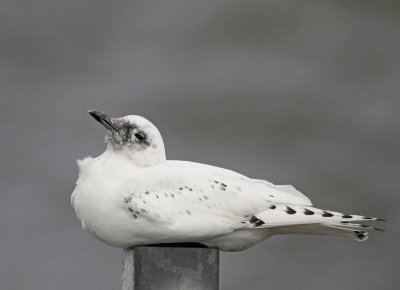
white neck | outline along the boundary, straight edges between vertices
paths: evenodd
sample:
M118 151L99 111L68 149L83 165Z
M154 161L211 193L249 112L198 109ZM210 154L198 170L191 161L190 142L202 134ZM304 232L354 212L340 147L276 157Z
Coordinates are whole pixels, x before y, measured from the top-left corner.
M133 150L128 146L116 149L113 145L109 144L108 143L106 151L105 150L104 154L110 157L118 157L125 160L128 160L138 166L143 167L151 166L157 164L161 163L166 161L166 155L165 150L163 144L160 144L156 147L151 146L142 151Z

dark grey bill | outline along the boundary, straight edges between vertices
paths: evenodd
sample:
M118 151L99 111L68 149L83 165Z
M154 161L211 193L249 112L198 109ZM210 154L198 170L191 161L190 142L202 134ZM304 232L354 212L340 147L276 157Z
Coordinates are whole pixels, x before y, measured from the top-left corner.
M106 129L110 130L114 130L119 133L119 130L113 125L111 120L109 116L101 112L93 110L87 112L97 121L103 125Z

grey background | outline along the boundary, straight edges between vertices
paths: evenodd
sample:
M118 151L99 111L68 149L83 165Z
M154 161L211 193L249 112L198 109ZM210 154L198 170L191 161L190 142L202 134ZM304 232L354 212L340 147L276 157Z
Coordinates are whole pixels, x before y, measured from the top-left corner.
M392 289L398 288L400 264L398 221L399 217L399 150L400 2L396 1L111 1L98 0L30 1L2 0L0 12L1 65L0 69L1 185L0 220L0 289L119 289L122 251L105 245L81 230L70 204L70 197L77 175L76 159L100 154L104 149L104 130L87 113L87 109L98 109L115 116L137 114L145 116L158 126L163 134L169 159L191 160L229 168L255 178L262 178L280 184L293 184L309 196L318 207L345 212L379 216L390 220L382 226L388 233L373 233L369 241L361 243L334 237L308 236L284 236L274 237L247 251L236 253L223 253L221 261L221 289Z

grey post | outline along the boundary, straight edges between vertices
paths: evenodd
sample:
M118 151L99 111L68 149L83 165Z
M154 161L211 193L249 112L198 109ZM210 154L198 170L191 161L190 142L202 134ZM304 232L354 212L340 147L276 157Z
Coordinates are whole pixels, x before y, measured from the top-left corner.
M122 290L137 290L150 289L154 290L163 289L167 290L171 289L198 290L202 289L217 290L219 286L219 250L207 248L197 244L189 243L191 244L169 244L149 246L138 246L123 250Z

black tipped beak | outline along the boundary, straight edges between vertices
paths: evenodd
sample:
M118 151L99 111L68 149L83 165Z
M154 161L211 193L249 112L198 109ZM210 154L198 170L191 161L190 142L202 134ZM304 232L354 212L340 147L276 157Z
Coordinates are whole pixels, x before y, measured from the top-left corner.
M106 129L110 130L114 130L119 133L119 130L113 125L111 120L110 117L99 111L91 110L87 112L97 121L103 125Z

